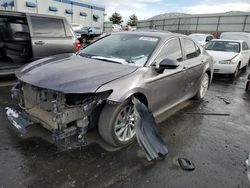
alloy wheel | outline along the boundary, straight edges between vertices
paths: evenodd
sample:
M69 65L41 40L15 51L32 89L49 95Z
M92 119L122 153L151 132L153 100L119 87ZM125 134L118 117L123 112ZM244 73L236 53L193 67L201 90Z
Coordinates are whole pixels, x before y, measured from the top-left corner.
M121 110L116 119L114 128L115 134L118 140L122 142L125 142L129 140L134 138L135 134L135 124L134 109L132 105L127 105L129 106L126 106Z
M203 78L201 82L200 91L200 97L203 98L204 98L205 95L208 89L209 85L209 78L208 74L204 74Z

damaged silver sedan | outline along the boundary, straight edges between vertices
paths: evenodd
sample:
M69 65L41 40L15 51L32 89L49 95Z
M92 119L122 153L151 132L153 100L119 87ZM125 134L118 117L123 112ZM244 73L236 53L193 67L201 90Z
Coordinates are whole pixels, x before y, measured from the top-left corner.
M60 140L75 137L86 142L85 137L92 128L97 127L103 140L112 146L119 147L127 145L135 139L135 124L134 109L130 97L134 97L149 108L155 117L160 114L180 103L191 98L203 99L211 81L213 74L212 59L201 46L185 35L159 32L128 32L109 35L93 43L77 54L61 54L36 61L23 67L16 72L17 83L12 89L12 97L18 99L18 108L7 108L7 117L23 135L33 123L38 123L51 132L53 140Z

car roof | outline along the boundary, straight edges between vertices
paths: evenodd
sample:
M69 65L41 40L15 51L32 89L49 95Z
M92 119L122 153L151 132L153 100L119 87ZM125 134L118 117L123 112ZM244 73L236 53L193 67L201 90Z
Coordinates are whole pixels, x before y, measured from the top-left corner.
M235 42L239 42L241 43L245 40L239 40L225 39L212 39L212 41L222 41Z
M0 15L3 16L15 16L20 17L18 16L24 17L27 15L23 12L12 11L0 10Z
M133 35L137 34L136 35L146 36L153 37L157 37L163 39L165 39L173 37L188 37L188 36L181 34L164 31L150 30L146 31L142 30L137 31L139 30L135 31L128 31L124 32L112 33L115 34L126 34L130 35L129 34Z
M0 15L9 16L16 16L20 17L19 16L23 17L27 15L42 17L53 18L67 19L61 16L51 15L46 14L30 13L23 12L13 11L7 11L3 10L5 11L0 10Z
M224 32L220 34L223 35L241 35L250 36L250 33L246 32Z
M205 36L212 35L212 34L207 33L209 34L199 33L193 33L189 35L201 35Z

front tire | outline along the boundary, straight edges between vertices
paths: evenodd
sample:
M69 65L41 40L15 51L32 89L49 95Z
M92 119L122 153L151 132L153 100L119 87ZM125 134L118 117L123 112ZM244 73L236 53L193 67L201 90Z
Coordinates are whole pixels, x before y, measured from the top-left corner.
M234 74L233 75L233 79L236 79L239 73L240 68L240 64L237 65L239 66L237 66Z
M247 81L245 91L247 92L249 90L250 86L250 81Z
M98 127L99 133L104 140L111 145L116 147L120 147L128 145L134 141L135 139L135 128L134 111L132 102L129 100L127 100L122 103L117 105L106 104L103 109L100 115L99 121L99 125Z
M210 80L209 77L208 73L204 73L204 75L202 77L199 89L194 98L197 100L203 100L208 89Z

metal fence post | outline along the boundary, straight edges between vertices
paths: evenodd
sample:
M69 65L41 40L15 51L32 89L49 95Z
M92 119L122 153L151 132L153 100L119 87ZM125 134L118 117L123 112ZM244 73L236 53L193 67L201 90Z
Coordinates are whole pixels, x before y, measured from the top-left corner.
M243 23L243 27L242 31L244 32L245 31L246 23L248 15L246 15Z
M196 30L196 34L198 30L199 20L200 17L197 17Z
M218 30L220 23L221 16L219 16L218 19L216 30L217 35L218 34Z
M178 21L178 26L177 29L179 33L180 31L180 22L181 18L179 18Z

